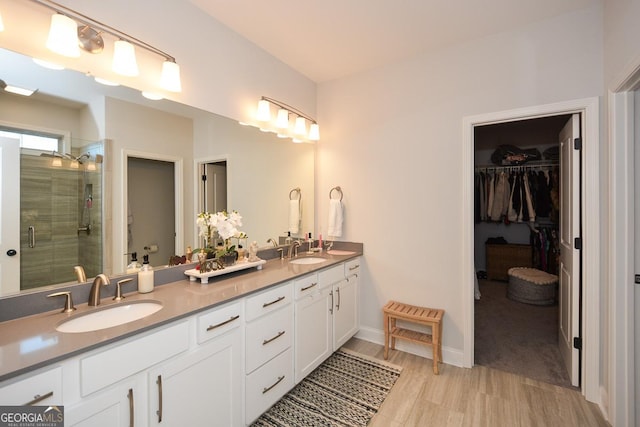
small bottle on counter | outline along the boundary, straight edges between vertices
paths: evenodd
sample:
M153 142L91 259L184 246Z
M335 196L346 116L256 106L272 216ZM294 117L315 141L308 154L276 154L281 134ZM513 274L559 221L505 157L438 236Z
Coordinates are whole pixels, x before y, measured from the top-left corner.
M148 293L153 291L154 287L154 273L153 269L149 264L148 255L143 255L143 263L138 274L138 293Z
M193 260L192 261L193 256L193 252L191 246L187 246L186 255L186 261L187 263L191 263Z
M139 271L142 266L141 265L138 261L137 258L137 252L132 252L131 255L131 261L129 265L127 266L126 273L129 274L135 273Z

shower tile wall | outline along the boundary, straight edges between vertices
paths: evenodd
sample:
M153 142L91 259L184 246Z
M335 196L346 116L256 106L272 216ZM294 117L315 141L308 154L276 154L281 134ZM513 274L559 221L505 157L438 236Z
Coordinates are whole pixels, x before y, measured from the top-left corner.
M100 181L100 173L86 172L86 181L96 180L98 184L93 183L93 188L98 189L94 196L93 211L97 212L91 235L77 235L82 211L79 207L79 200L83 199L84 187L82 171L50 166L51 158L21 155L21 223L20 227L21 241L21 290L50 284L75 281L73 267L80 264L84 266L88 277L95 276L101 265L101 228L95 225L100 223L101 200ZM28 248L29 225L35 228L35 248Z

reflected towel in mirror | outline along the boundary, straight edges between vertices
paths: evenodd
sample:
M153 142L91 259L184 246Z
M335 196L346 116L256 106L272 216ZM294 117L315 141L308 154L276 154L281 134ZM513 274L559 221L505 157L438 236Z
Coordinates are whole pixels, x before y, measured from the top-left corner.
M294 234L299 232L299 228L301 215L301 205L299 199L290 200L289 213L289 227L288 231Z
M330 199L329 209L328 228L327 232L329 237L341 237L342 233L343 213L342 204L339 199Z

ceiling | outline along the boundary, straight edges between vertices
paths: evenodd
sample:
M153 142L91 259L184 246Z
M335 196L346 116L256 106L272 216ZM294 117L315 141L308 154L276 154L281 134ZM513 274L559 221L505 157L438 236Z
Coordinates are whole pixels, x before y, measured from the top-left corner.
M323 82L347 76L415 56L421 53L508 30L592 5L601 0L394 0L275 0L267 1L245 0L187 0L222 23L315 82Z

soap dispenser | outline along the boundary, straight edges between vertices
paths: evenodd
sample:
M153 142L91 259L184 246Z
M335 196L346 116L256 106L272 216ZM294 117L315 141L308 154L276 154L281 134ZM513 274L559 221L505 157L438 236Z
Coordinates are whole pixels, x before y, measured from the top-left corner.
M138 293L148 293L153 291L154 287L154 273L153 269L149 264L149 255L145 254L143 257L143 264L138 273Z
M135 273L139 271L142 266L141 265L138 261L137 258L137 252L132 252L131 255L131 263L127 266L126 271L127 274Z

